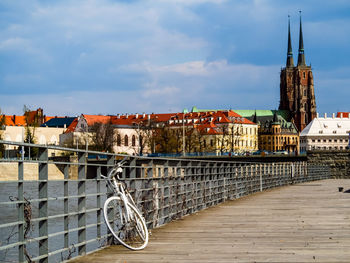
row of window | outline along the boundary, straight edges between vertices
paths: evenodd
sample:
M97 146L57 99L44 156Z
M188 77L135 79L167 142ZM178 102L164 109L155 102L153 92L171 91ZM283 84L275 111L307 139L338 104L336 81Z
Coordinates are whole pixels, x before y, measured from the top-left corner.
M122 146L122 141L121 136L119 133L117 136L117 146ZM129 140L128 135L125 135L124 138L124 146L129 146ZM133 134L131 142L131 146L136 146L136 136L134 135Z
M275 144L279 144L277 143L284 144L295 144L297 141L297 137L272 137L272 139L269 135L267 138L265 137L262 138L262 144L266 144L267 142L269 145L272 141Z
M348 141L348 139L313 139L311 140L301 139L301 143L308 143L306 142L312 143L310 142L314 143L316 142L333 143L344 143L342 142L347 143Z
M345 150L346 148L347 147L341 146L313 146L309 146L308 149L311 150ZM300 148L302 152L305 152L306 151L306 147L302 147Z

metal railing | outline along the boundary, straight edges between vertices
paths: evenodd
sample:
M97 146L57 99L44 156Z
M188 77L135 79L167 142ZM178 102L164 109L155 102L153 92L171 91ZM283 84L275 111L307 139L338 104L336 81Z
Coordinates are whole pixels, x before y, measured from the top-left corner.
M36 155L26 159L24 154L12 159L0 159L0 175L4 178L7 173L16 172L12 179L7 177L7 182L0 178L0 212L0 261L9 262L59 262L94 251L113 243L113 239L105 226L101 210L108 194L105 184L100 175L105 174L118 160L125 157L121 155L49 146L0 141L3 145L25 149L23 147L36 148ZM123 175L137 205L143 213L149 228L157 227L171 221L220 203L271 188L296 183L330 178L329 168L321 165L309 165L305 162L253 163L208 161L130 156ZM50 151L60 151L62 156L49 157ZM27 177L30 169L38 172L28 181Z

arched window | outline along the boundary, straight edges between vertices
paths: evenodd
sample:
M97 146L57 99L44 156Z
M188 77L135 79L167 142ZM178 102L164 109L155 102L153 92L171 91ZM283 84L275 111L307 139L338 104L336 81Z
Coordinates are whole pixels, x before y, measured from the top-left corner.
M125 135L124 140L124 145L127 146L128 146L128 137L129 136Z
M132 137L132 146L136 146L136 138L134 134Z
M121 137L119 133L117 136L117 146L121 146Z

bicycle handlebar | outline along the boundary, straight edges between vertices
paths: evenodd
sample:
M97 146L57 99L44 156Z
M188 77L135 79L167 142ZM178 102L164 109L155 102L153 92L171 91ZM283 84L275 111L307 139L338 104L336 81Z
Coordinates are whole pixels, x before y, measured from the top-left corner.
M112 169L107 176L108 180L112 180L110 179L115 175L118 180L122 180L121 179L119 176L122 172L123 171L122 166L126 161L129 156L125 156L122 161L118 162Z

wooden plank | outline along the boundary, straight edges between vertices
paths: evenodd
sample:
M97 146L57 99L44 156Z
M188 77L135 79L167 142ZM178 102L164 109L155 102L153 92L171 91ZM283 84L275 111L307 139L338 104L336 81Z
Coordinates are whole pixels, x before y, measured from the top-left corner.
M115 262L129 263L136 262L277 262L350 262L350 193L339 192L337 187L342 186L345 190L350 189L350 180L326 180L283 187L252 195L238 200L230 201L152 230L148 247L142 251L131 251L121 246L112 246L92 254L70 261L73 262L92 262L96 263Z

